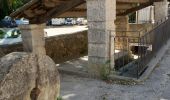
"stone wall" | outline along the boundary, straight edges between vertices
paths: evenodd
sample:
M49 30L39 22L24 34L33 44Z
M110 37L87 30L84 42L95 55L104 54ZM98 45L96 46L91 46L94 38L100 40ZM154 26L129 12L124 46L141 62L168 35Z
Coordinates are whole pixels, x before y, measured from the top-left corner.
M56 63L60 63L73 59L78 58L82 56L87 55L88 49L88 44L87 31L84 31L76 33L62 35L50 37L51 38L46 38L46 42L45 46L47 55L51 57L55 62ZM8 45L4 46L0 46L0 57L1 57L7 54L12 52L23 51L23 48L22 43L20 43L18 44Z

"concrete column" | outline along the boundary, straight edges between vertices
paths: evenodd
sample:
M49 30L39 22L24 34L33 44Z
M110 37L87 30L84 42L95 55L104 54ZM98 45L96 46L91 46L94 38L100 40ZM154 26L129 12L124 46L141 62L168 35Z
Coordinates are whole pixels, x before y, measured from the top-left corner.
M154 2L154 6L155 16L155 22L157 22L164 18L166 18L168 15L168 6L169 2L166 0L165 0L161 2Z
M37 54L44 55L46 54L45 47L44 31L45 24L32 24L30 25L20 25L19 27L21 31L21 34L23 42L23 47L25 52L31 52Z
M88 48L88 53L89 61L88 72L92 75L96 76L100 76L101 68L102 67L104 67L105 63L109 60L111 60L111 65L113 68L114 64L114 37L110 37L111 34L112 36L116 33L109 31L111 30L115 30L114 19L115 21L116 13L116 0L86 0L87 4L87 10L88 28L89 28L88 33L88 43L89 41Z

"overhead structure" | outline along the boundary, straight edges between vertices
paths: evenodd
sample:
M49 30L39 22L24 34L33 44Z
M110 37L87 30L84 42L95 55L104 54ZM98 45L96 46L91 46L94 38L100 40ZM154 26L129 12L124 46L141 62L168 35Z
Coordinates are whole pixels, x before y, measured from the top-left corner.
M83 17L87 15L86 12L87 11L86 2L85 0L32 0L26 4L22 7L18 9L18 10L11 14L11 17L18 18L24 17L30 20L30 23L43 23L47 20L53 17ZM162 0L116 0L116 15L120 16L124 16L141 9L151 5L155 2L164 1Z

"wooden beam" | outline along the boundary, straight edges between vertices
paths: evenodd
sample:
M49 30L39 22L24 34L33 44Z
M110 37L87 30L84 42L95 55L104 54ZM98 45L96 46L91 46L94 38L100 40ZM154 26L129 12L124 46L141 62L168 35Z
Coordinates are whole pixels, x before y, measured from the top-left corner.
M139 10L149 6L153 4L153 2L147 2L149 3L140 4L139 6L129 9L122 13L118 13L117 16L124 16Z
M116 2L125 3L145 3L150 1L148 0L116 0Z
M87 16L86 11L76 12L78 11L68 11L64 13L58 16L59 15L53 17L56 18L59 17L57 18L66 17L86 17Z
M53 17L58 16L71 9L74 8L79 5L85 3L85 1L83 0L69 0L67 3L63 4L60 5L55 7L42 16L39 16L39 18L32 19L31 23L43 23L52 18Z
M56 6L57 5L53 2L49 1L45 1L44 3L45 7L50 8L52 8Z
M131 4L118 4L120 5L116 5L116 8L117 10L122 9L129 9L136 6L135 4L135 6Z
M39 0L32 0L26 4L22 7L16 10L14 13L10 14L11 17L17 17L17 15L18 15L22 12L29 8L31 6L37 3L39 3Z

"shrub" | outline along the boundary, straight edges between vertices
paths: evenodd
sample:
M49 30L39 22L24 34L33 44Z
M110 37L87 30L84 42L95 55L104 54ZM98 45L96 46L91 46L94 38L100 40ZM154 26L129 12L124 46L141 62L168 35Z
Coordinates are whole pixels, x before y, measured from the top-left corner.
M5 32L4 33L1 29L0 31L0 39L4 38Z

